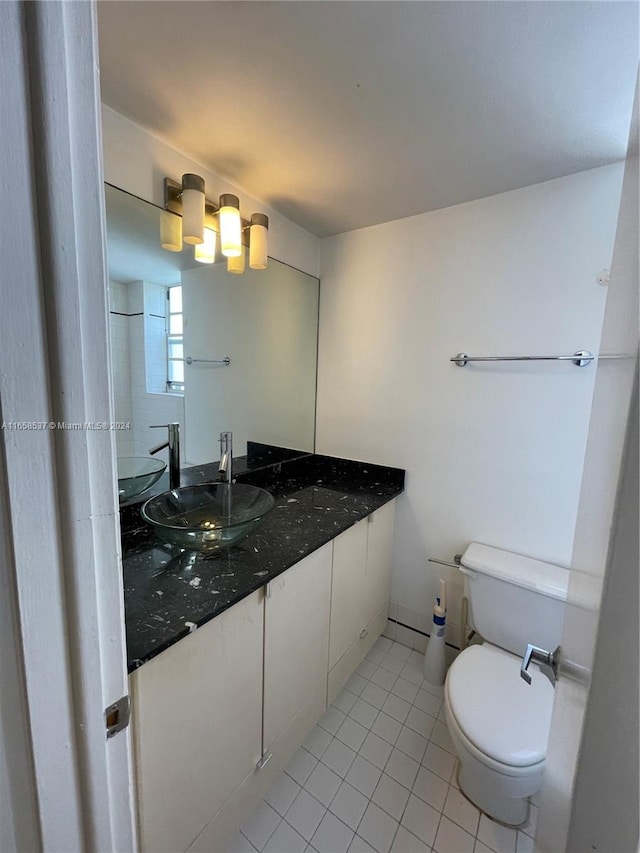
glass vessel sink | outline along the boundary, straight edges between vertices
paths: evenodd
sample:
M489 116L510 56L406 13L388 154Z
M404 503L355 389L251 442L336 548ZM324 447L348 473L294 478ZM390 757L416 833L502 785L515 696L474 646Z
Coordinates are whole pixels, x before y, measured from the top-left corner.
M202 551L216 551L233 544L255 529L276 504L274 498L264 489L244 484L215 482L171 490L149 499L143 506L141 512L143 518L161 539L184 548Z
M146 491L159 479L166 467L166 463L160 460L149 457L118 457L117 462L118 490L120 503L126 501Z

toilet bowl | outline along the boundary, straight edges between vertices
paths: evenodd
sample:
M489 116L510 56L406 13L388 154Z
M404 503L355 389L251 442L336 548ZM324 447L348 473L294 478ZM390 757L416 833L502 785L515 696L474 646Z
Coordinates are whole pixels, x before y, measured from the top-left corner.
M524 823L528 816L528 798L539 790L543 774L553 701L553 688L545 676L537 670L532 671L532 684L528 685L519 677L520 659L505 651L486 643L470 647L460 654L449 670L445 685L445 712L450 735L460 762L458 782L463 793L483 811L498 821L514 826Z
M520 677L521 657L528 643L551 650L559 644L566 600L568 573L565 569L488 546L472 543L463 556L460 568L465 580L465 592L469 599L471 623L485 642L467 647L450 666L445 683L444 708L451 738L460 763L458 782L463 793L483 811L496 820L517 827L528 819L529 797L540 789L544 770L554 695L553 685L534 663L530 667L531 685Z

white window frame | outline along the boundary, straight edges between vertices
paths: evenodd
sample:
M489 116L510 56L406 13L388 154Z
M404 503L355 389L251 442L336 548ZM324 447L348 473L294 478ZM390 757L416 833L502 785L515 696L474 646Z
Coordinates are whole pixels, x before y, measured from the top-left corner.
M166 385L167 392L173 394L184 395L184 382L175 382L170 379L171 373L170 366L172 362L184 360L175 358L170 355L171 349L170 350L171 342L182 342L184 351L184 334L177 335L170 332L170 322L172 316L183 316L183 312L172 312L170 306L170 291L175 287L179 287L182 291L182 285L175 285L167 288L167 308L166 341L167 375Z

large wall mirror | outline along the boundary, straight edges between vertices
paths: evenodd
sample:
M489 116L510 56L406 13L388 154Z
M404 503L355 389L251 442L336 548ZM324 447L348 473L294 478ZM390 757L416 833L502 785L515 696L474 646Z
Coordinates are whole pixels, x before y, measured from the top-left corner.
M117 431L118 456L145 456L163 435L149 427L178 420L181 425L181 452L183 465L197 465L219 459L219 432L230 430L234 433L234 455L245 454L247 440L305 451L314 450L319 287L318 279L270 258L266 270L249 270L241 275L229 274L224 261L204 265L194 260L193 247L185 246L183 252L167 252L160 247L161 208L106 184L106 197L112 367L116 420L129 423L131 428Z

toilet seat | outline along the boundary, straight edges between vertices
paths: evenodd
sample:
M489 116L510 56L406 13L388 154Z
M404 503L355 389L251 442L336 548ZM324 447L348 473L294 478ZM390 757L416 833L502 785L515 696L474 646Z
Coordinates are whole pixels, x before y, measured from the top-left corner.
M506 651L486 643L469 647L460 654L449 669L445 689L448 708L459 735L479 760L498 771L512 775L527 774L544 763L551 720L554 691L549 681L537 668L531 668L532 684L529 685L520 678L520 659Z
M506 765L491 758L485 753L478 749L468 738L459 725L449 708L447 708L447 724L450 735L456 747L456 753L461 760L463 753L472 758L486 770L513 782L541 775L545 765L545 760L533 765L525 766Z

